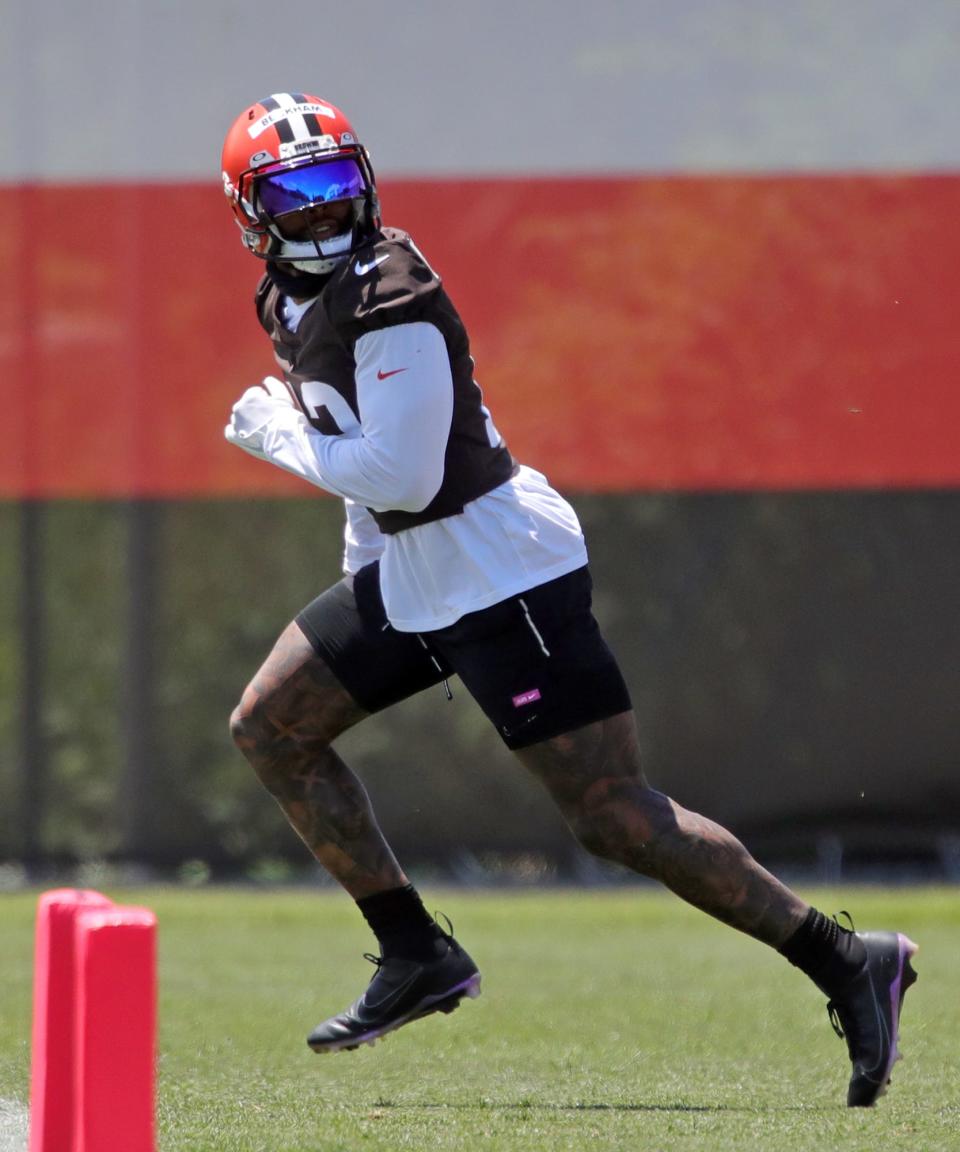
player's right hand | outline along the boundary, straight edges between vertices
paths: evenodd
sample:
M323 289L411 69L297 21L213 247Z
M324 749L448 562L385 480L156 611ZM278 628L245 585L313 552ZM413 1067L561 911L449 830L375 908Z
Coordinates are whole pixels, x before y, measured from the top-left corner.
M224 434L227 441L247 451L258 455L262 454L264 436L269 427L281 414L297 410L288 385L277 377L268 376L258 385L248 388L233 406L230 421L224 429Z

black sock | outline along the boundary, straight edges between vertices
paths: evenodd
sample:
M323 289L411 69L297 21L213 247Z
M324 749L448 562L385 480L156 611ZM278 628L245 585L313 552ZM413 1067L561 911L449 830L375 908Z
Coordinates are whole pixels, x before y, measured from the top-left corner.
M841 928L838 923L811 907L802 925L779 950L789 962L802 970L828 997L839 993L861 969L865 960L865 949L862 941L851 931Z
M437 954L436 943L444 934L426 911L418 894L413 885L408 885L356 900L357 904L380 944L383 956L422 960L433 959Z

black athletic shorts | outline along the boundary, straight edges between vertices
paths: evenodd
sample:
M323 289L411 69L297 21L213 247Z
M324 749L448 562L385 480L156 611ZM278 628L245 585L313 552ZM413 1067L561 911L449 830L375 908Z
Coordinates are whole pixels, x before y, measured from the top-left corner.
M630 709L629 693L615 659L603 638L591 610L592 581L587 566L489 607L466 615L448 627L419 634L394 631L387 620L379 588L379 564L360 569L351 583L346 579L320 595L296 617L302 631L356 702L368 712L377 712L457 674L511 749L525 747Z

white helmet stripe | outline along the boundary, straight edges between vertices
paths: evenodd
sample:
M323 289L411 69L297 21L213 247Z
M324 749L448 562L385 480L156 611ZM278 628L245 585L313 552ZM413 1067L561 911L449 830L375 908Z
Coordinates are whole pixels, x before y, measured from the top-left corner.
M290 127L295 141L308 139L312 135L308 129L302 112L303 104L297 101L293 95L288 93L275 94L275 98L281 109L286 110L286 122Z
M309 138L318 134L313 132L305 116L335 119L335 112L329 107L314 100L300 100L288 93L280 93L262 100L261 104L267 112L247 128L248 134L253 141L274 124L281 140L288 143Z

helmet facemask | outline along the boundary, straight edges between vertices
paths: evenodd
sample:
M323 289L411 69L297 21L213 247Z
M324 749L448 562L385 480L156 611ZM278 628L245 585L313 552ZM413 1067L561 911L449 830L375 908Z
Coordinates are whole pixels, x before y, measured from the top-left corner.
M285 262L302 271L322 275L334 270L378 225L378 209L373 176L365 153L359 148L326 156L316 155L291 163L248 170L240 179L239 200L251 227L247 234L247 244L256 254L269 260ZM350 203L350 210L341 228L334 233L323 228L315 219L317 206L345 202ZM295 238L287 234L291 222L296 222Z

